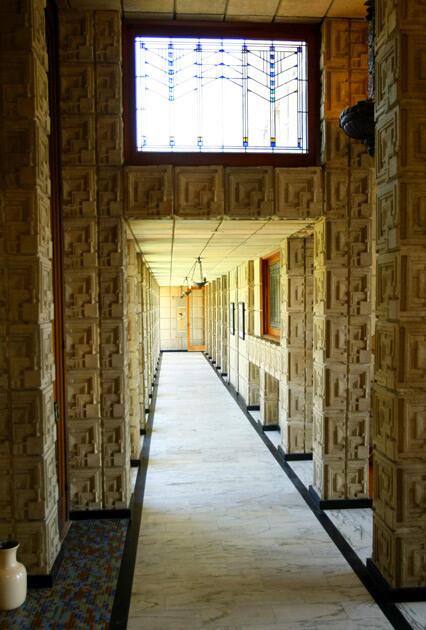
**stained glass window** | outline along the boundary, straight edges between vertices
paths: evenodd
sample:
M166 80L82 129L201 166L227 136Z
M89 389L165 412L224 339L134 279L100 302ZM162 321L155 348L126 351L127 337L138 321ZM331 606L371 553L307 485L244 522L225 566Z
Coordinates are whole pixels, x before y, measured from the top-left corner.
M277 41L234 39L142 37L137 35L134 40L136 95L136 139L138 152L193 152L282 153L304 154L308 152L307 44L303 41Z
M280 309L281 305L280 294L280 263L278 262L269 267L269 327L280 329Z

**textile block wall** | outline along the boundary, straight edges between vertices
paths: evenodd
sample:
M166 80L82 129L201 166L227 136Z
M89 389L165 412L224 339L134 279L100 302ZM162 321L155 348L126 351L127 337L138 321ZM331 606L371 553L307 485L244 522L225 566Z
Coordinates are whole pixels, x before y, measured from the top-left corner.
M377 36L376 150L377 202L377 299L376 364L374 394L374 522L373 561L392 587L426 586L426 550L425 546L426 514L422 497L426 470L424 423L426 415L426 291L426 241L425 184L426 152L424 143L426 124L426 44L425 40L426 16L423 3L417 0L400 3L378 0L377 5L376 24Z
M365 146L349 140L339 128L338 117L342 109L367 96L367 44L365 23L352 20L324 20L322 40L322 129L323 143L322 154L324 181L324 216L316 223L314 231L314 320L313 343L314 347L313 430L314 486L320 497L334 499L364 497L368 495L368 443L371 396L371 269L372 252L371 219L374 207L372 179L372 159L367 155Z
M0 539L17 539L20 543L20 557L31 574L45 574L49 572L59 550L58 515L57 511L56 428L54 409L54 393L55 367L53 351L53 326L52 251L50 209L49 133L50 129L44 7L44 0L24 0L20 2L4 1L0 7L0 48L2 53L0 106L2 183L0 190Z

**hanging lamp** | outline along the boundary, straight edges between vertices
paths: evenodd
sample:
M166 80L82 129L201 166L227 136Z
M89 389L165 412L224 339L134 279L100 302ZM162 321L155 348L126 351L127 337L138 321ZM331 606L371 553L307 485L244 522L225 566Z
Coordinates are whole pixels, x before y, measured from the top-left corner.
M194 267L193 280L193 284L194 284L199 288L200 288L204 287L207 283L207 279L203 275L201 258L197 256L196 262ZM197 275L197 264L198 266L198 273L199 279L194 279L194 275Z
M181 298L188 296L192 293L192 290L190 286L189 287L189 282L188 277L185 277L184 281L185 287L186 288L182 289Z

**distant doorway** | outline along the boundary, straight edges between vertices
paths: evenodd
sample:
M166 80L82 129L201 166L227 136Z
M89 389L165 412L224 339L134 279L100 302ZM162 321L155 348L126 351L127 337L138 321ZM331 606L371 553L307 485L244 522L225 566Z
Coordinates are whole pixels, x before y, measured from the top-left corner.
M188 352L205 351L207 347L205 344L205 318L204 316L205 300L204 288L198 288L192 287L191 293L186 296L186 301L187 341L187 348Z

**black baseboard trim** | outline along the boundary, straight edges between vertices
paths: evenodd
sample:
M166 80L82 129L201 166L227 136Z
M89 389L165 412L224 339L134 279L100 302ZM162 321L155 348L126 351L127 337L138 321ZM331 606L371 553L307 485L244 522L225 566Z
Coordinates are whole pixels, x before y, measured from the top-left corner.
M97 519L129 519L131 516L131 512L129 508L121 508L116 510L112 509L79 510L70 511L69 515L69 519L72 521L86 520Z
M317 504L318 508L322 510L347 509L372 508L372 499L368 498L352 499L345 498L343 499L321 499L318 495L316 491L313 486L309 486L309 492L311 496L313 501Z
M166 353L186 353L189 351L186 349L175 349L177 350L169 349L163 349L165 350L160 350L161 354Z
M286 461L312 461L313 457L313 453L286 453L282 447L278 445L278 449L281 453L283 457Z
M300 494L324 529L332 540L386 617L396 630L412 630L411 626L396 606L385 597L382 591L373 579L370 572L324 511L320 509L312 497L309 491L298 477L284 457L284 452L277 449L247 410L247 408L240 397L236 395L235 389L222 378L213 370L239 406L272 455L276 460Z
M220 365L216 365L215 368L218 372L219 371L221 370L221 366Z
M248 405L247 408L248 411L260 411L260 405Z
M136 556L138 546L148 465L158 388L158 381L160 376L162 355L160 353L159 364L159 372L154 385L152 402L147 423L146 432L141 453L139 470L138 470L134 492L131 503L131 515L122 557L110 621L109 630L126 630L127 626Z
M49 588L53 587L63 559L64 553L64 544L66 537L62 542L61 547L59 552L56 558L49 574L43 575L27 575L27 585L29 589L45 588Z
M135 468L140 466L140 459L131 459L130 462L130 466Z
M367 558L367 568L375 582L382 591L384 596L393 602L419 602L426 601L426 587L405 587L395 588L390 586L379 570L372 558Z
M261 425L264 432L271 432L276 431L280 432L280 428L279 424L272 424L268 425Z
M229 374L225 372L221 372L220 375L222 377L227 377L228 375Z

